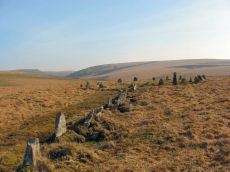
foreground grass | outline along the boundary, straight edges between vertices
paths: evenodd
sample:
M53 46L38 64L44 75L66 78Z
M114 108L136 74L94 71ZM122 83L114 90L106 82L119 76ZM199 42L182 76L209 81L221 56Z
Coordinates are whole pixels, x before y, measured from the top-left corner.
M160 87L151 81L139 81L139 88L134 94L137 98L137 104L132 112L125 113L113 112L107 112L104 114L106 118L127 129L128 133L126 137L116 140L96 142L75 143L71 142L57 143L49 145L46 144L42 145L43 156L47 158L47 163L52 167L53 171L142 171L230 171L230 161L229 157L230 149L229 119L230 113L230 77L221 77L219 78L210 78L207 82L194 85L185 85L173 86L169 84ZM111 83L105 83L115 89L106 89L102 91L94 90L82 90L77 92L77 94L72 94L71 90L75 89L80 90L79 83L74 83L67 81L73 86L61 85L64 90L62 95L60 90L54 87L52 93L63 98L59 100L54 96L50 96L49 99L67 102L68 99L69 104L61 103L59 109L52 108L52 106L47 106L44 111L44 115L25 118L20 123L19 128L9 128L2 133L0 145L1 156L0 157L0 169L7 171L14 170L21 161L24 151L27 138L31 136L39 137L41 140L51 134L54 128L55 113L62 110L66 115L68 121L76 121L84 115L91 109L99 106L107 100L108 96L114 94L118 85ZM72 150L72 160L63 160L57 161L48 159L49 150L53 150L61 146ZM93 159L83 161L77 158L78 151L85 152L90 155ZM36 92L36 95L42 98L43 94ZM60 85L62 83L56 82L54 84ZM50 104L50 100L46 102Z

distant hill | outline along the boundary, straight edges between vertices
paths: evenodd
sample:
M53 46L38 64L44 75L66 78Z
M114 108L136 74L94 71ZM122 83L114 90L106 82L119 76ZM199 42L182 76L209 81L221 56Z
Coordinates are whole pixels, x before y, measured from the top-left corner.
M17 69L19 70L14 70L10 72L22 73L31 75L35 76L48 77L64 77L72 73L74 71L43 71L36 69Z
M95 77L109 73L117 71L124 69L141 65L148 63L149 62L132 62L130 63L126 63L110 64L95 66L84 69L73 73L69 75L68 76L68 77L73 78L80 78L91 77Z
M86 79L109 80L113 80L119 78L127 79L131 79L136 76L142 79L149 79L153 77L158 77L167 75L171 75L175 71L184 75L195 75L200 73L212 76L225 75L230 75L230 60L204 59L193 59L191 60L183 60L161 61L139 62L124 63L112 64L101 65L92 67L90 67L73 73L67 76L71 78L82 79Z

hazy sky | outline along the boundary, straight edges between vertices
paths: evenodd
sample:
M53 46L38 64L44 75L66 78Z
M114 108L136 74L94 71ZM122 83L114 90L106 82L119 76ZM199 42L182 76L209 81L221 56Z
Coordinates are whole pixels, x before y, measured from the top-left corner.
M134 61L200 58L215 58L230 59L230 0L0 0L0 70L22 68L38 68L44 70L75 70L84 68L89 66L108 63Z

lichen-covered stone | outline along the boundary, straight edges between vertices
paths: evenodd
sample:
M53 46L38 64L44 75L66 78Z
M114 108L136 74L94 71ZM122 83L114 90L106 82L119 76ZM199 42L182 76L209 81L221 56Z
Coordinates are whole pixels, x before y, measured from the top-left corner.
M31 166L36 167L37 165L37 161L41 154L40 153L40 148L39 139L37 138L30 138L27 143L27 145L24 157L23 166Z
M65 132L66 134L66 122L65 115L61 112L60 112L56 115L55 128L55 136L58 137L62 136Z

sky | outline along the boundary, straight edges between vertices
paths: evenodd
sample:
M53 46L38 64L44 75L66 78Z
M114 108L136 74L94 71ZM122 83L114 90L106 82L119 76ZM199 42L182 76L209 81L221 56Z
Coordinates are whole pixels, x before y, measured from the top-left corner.
M230 0L19 0L0 0L0 70L24 69L59 70L77 70L96 65L112 63L140 61L152 61L182 59L196 59L201 58L230 59Z

